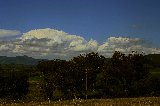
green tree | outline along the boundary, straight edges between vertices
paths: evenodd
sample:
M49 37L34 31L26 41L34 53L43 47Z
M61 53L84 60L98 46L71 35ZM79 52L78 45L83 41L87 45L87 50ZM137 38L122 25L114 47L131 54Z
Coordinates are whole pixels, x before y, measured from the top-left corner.
M104 72L104 93L105 91L107 96L108 95L112 97L125 96L129 96L133 93L130 92L133 92L132 87L133 84L135 84L135 82L140 81L140 80L148 78L149 72L145 66L145 57L143 54L139 54L135 52L131 53L133 54L126 55L120 52L116 51L113 55L108 64L106 64Z
M53 99L53 95L54 97L53 93L56 88L58 88L62 89L64 85L64 78L63 76L66 69L65 68L66 62L65 60L61 60L55 59L57 60L44 61L40 61L37 66L37 67L42 73L43 78L43 82L41 83L43 83L42 90L43 88L45 95L48 97L46 98Z
M71 60L73 64L73 69L74 75L73 80L74 78L74 82L75 88L74 86L77 96L80 95L80 97L85 98L83 97L87 98L87 96L91 96L96 91L95 87L96 88L97 77L98 73L102 72L102 68L104 63L105 58L103 56L99 56L98 53L96 53L92 52L92 53L80 55L80 56L75 57Z
M1 70L0 75L0 97L2 98L17 99L21 99L25 98L26 94L27 96L29 84L28 83L28 74L26 72L25 73L23 69L19 70L21 69L15 69L13 66L11 69L7 68L2 67L6 70Z

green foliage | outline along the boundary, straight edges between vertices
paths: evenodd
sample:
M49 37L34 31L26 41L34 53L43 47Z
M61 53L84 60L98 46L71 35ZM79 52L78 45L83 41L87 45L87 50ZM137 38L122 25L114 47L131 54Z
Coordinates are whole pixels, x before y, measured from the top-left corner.
M1 69L0 76L0 98L4 98L17 99L23 99L26 95L28 92L28 76L25 72L21 71L12 70L2 71Z
M99 56L98 53L88 53L90 54L82 55L76 57L69 61L58 60L46 61L42 61L37 65L38 69L42 72L44 80L43 80L44 85L43 88L45 93L49 99L52 99L53 97L53 90L54 92L55 88L59 88L64 95L63 99L64 98L70 98L79 97L83 98L86 96L84 95L89 95L88 93L89 91L91 95L95 91L95 87L97 75L98 73L102 72L102 70L105 58L103 56ZM86 84L87 82L87 86Z
M127 97L131 95L133 91L132 89L132 84L134 84L135 87L133 87L134 88L138 86L139 86L140 83L145 83L143 82L147 81L142 79L147 79L149 75L149 72L145 66L145 58L143 54L133 53L126 56L126 55L119 52L115 52L110 60L106 65L104 71L104 91L106 94L107 95L113 97ZM138 91L137 93L135 92L134 93L141 95L138 90L137 89L134 91ZM140 87L142 87L141 85Z
M150 55L146 55L146 58L149 60L147 62L152 66L154 67L152 68L156 67L160 67L159 61L160 59L160 54L148 54Z
M71 78L75 81L74 83L74 87L77 95L75 96L78 96L78 93L82 99L83 97L84 99L85 95L92 96L89 94L93 94L93 92L95 92L96 85L97 79L97 75L102 72L102 71L104 64L105 58L103 56L99 56L98 53L92 53L94 52L84 55L81 55L72 59L71 62L73 63L73 67L72 68L74 73L75 73L73 78Z
M134 96L151 95L149 94L155 95L158 90L155 86L156 84L159 86L158 84L153 82L152 77L149 71L149 67L148 58L143 54L139 54L135 52L131 54L126 55L122 53L118 52L115 52L112 57L113 58L108 59L96 53L83 54L72 59L68 61L62 60L58 60L42 61L37 65L38 71L39 69L42 73L43 78L42 87L46 96L46 98L53 99L54 97L54 91L58 89L62 94L61 98L65 99L69 99L77 97L78 98L84 98L89 97L87 98L114 97L130 97ZM154 88L152 88L152 85L154 85Z
M159 67L158 60L154 56L155 55L149 55L145 56L144 54L139 54L135 52L131 54L126 55L120 52L115 52L111 58L106 58L102 56L97 53L92 52L87 54L82 54L68 61L64 60L43 60L38 63L37 66L30 65L10 64L4 64L0 66L0 98L23 99L27 95L29 89L31 93L26 97L37 96L41 96L41 99L48 98L51 100L62 99L87 98L92 98L115 97L124 97L147 96L157 96L160 94L160 90Z
M67 67L65 63L67 62L63 60L52 60L50 61L40 61L38 65L37 64L37 68L42 72L43 79L44 79L43 81L42 88L44 91L44 92L47 97L47 98L52 99L53 99L53 91L57 88L55 87L59 87L62 88L64 84L63 85L64 81L63 76L62 76L65 72L65 70Z

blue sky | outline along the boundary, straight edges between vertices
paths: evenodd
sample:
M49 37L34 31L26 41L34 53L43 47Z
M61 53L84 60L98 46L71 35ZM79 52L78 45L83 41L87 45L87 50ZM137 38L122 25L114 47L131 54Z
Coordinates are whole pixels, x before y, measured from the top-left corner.
M79 35L87 40L89 40L92 38L101 44L107 40L111 36L120 37L118 36L129 37L135 37L144 39L150 41L154 47L160 47L159 39L160 39L160 0L0 0L0 29L11 30L15 30L25 33L31 30L37 29L50 28L60 30L70 34ZM17 36L22 36L21 34Z
M23 32L28 31L32 29L45 28L53 28L64 31L68 33L73 34L80 35L87 39L93 38L99 41L99 42L103 42L107 37L112 35L117 36L122 36L139 37L151 40L158 43L160 31L160 2L159 0L0 0L0 29L10 29L19 30Z

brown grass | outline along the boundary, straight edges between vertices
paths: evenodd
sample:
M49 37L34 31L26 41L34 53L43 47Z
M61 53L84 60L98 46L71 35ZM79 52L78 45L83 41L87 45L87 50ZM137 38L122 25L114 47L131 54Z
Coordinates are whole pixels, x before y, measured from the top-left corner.
M0 101L0 106L160 106L160 97L142 97L140 98L125 98L109 99L93 99L87 100L77 99L61 101L50 101L39 102L37 101L25 102L19 101L21 102L15 101L13 101L7 102L3 100Z

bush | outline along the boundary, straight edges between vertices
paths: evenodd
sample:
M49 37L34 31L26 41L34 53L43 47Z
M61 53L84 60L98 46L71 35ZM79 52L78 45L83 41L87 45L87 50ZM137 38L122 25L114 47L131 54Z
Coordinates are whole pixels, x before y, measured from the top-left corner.
M0 98L13 99L21 99L25 97L25 96L28 92L28 85L29 87L28 80L28 76L25 72L21 71L14 71L9 70L7 71L1 71L0 76Z

